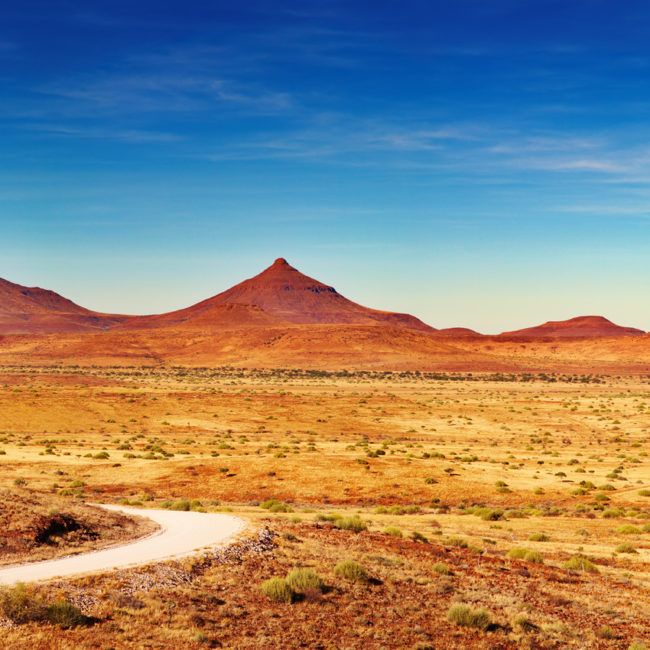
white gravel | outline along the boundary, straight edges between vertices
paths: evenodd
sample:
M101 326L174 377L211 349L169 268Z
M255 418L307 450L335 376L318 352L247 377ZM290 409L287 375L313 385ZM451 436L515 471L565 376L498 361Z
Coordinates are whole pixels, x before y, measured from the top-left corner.
M226 544L247 526L242 519L229 515L221 514L144 509L113 505L101 505L106 509L149 518L159 524L161 530L142 539L105 549L57 559L0 568L0 585L10 585L20 582L32 582L76 575L108 571L114 569L142 565L168 559L185 557L206 549Z

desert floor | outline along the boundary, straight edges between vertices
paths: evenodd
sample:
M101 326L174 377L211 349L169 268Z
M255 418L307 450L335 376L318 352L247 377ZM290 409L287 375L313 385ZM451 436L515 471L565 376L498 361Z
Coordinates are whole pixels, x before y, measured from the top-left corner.
M61 648L267 647L378 648L644 648L650 638L650 379L636 377L491 375L392 373L343 373L217 369L99 367L0 367L0 486L4 491L3 513L17 507L25 521L0 532L0 561L53 557L107 543L105 530L99 525L82 541L64 529L40 545L35 541L28 503L38 503L40 524L45 513L70 514L84 522L86 502L120 503L175 509L233 513L250 521L249 531L232 549L203 558L34 587L28 597L41 603L64 597L90 618L72 629L4 616L4 647ZM275 602L260 586L271 577L283 577L295 567L310 567L322 580L294 580L286 602ZM335 567L348 559L360 563L366 574ZM136 526L128 532L132 538L147 531ZM459 615L459 603L474 610Z

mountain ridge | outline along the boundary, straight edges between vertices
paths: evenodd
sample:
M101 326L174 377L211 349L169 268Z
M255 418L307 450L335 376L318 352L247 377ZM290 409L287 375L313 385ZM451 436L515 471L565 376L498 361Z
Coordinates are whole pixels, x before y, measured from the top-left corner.
M167 329L201 331L241 330L255 328L338 325L388 327L397 330L413 330L449 341L472 341L543 340L636 337L646 334L641 329L617 325L603 316L580 316L561 321L548 321L540 325L504 332L498 335L485 335L468 328L458 327L438 329L409 314L373 309L351 301L331 286L304 274L280 257L263 271L215 295L184 308L159 314L126 316L92 311L51 290L20 285L0 278L0 335L56 334L94 332L113 330Z

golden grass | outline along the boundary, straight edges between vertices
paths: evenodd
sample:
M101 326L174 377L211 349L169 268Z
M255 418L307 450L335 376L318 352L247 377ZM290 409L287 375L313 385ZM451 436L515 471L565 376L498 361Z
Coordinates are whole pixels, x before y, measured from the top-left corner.
M295 602L279 615L285 627L294 629L306 608L320 607L351 625L349 643L360 642L358 617L343 612L372 605L379 615L368 647L409 647L428 643L394 620L395 599L409 582L430 609L431 625L442 626L446 638L477 647L496 643L515 644L532 635L540 647L579 645L580 634L595 646L647 639L647 624L629 617L647 600L650 586L650 501L643 491L650 489L650 386L644 378L586 378L456 377L423 378L410 374L335 374L171 368L10 368L0 369L0 486L18 495L33 490L73 504L85 501L124 501L145 506L230 511L287 535L268 566L245 565L251 584L228 583L249 617L255 618L270 607L258 585L297 567L310 567L326 581L322 602ZM109 601L92 613L117 615L121 627L135 630L156 644L204 645L200 635L222 638L210 625L207 632L191 623L191 615L202 616L210 586L201 582L184 615L170 614L173 625L163 632L164 606L158 596L129 624ZM446 620L448 608L461 603L493 612L497 626L488 632L459 627ZM334 567L348 559L358 563L385 586L339 581ZM254 647L246 625L230 622L225 638L227 647ZM592 629L558 604L567 593L562 581L581 586L571 605L587 612ZM265 622L255 641L274 645L282 628ZM523 599L501 588L498 578L505 570L516 592L534 590ZM576 558L586 558L599 572L575 571ZM115 647L138 647L126 637L115 634ZM604 625L613 628L616 641L595 634ZM221 585L221 567L208 577ZM296 638L313 639L302 627ZM169 598L190 598L173 589ZM326 623L323 642L332 642ZM84 644L87 632L73 632Z

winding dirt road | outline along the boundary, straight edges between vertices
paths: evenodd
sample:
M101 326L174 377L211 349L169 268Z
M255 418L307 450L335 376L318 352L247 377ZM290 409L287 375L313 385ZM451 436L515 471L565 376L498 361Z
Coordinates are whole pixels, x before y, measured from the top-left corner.
M223 545L232 539L247 526L243 520L234 516L221 514L144 509L113 505L101 505L105 509L149 518L159 524L160 530L149 536L121 545L63 558L12 566L0 569L0 585L10 585L20 582L30 582L47 580L55 578L106 571L119 568L142 565L168 559L186 557L204 549Z

